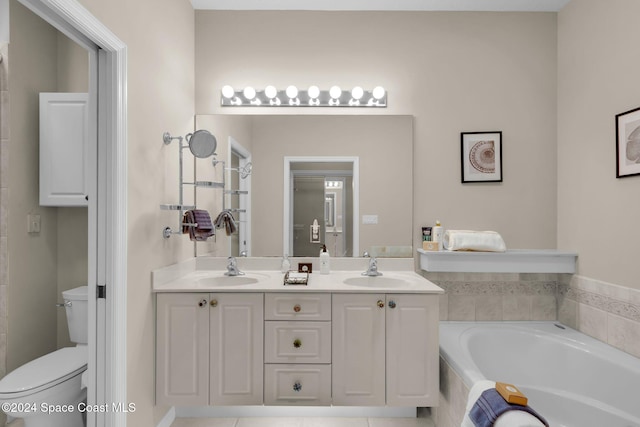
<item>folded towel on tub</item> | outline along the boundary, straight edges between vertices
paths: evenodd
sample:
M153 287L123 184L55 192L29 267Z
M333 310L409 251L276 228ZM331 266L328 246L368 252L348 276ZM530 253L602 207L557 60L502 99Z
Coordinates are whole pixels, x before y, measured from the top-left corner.
M189 234L191 241L204 241L215 234L215 230L208 211L195 209L193 210L188 210L184 213L182 230L183 234Z
M469 393L466 410L461 427L483 427L487 426L500 427L548 427L548 422L528 406L512 405L508 403L499 395L495 389L495 382L486 380L475 382ZM492 392L488 397L483 398L484 392ZM488 414L484 411L488 405ZM478 405L482 400L482 404Z
M502 252L506 252L506 245L500 234L494 231L481 231L459 230L446 230L444 234L443 243L443 247L448 250L455 251L477 251Z

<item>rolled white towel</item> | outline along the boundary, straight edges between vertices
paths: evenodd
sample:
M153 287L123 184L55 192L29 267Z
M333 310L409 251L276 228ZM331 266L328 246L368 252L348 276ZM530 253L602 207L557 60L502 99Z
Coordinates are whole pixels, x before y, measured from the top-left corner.
M519 410L515 411L511 410L504 413L495 420L494 427L546 427L539 419L527 412L521 411ZM483 380L475 383L472 387L469 393L464 416L461 427L475 427L469 416L471 410L476 401L485 390L495 387L495 381Z
M446 230L444 234L443 243L443 247L448 250L455 251L477 251L502 252L506 252L506 245L500 234L494 231L481 231L459 230Z

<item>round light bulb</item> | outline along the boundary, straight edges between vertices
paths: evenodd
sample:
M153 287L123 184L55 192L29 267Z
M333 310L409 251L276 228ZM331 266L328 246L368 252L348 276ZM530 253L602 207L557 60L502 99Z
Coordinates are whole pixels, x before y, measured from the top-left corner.
M272 99L276 97L277 95L277 89L273 86L270 85L265 88L264 92L267 97L267 98Z
M331 98L336 99L340 98L342 91L339 86L332 86L329 91Z
M250 100L256 97L256 92L254 88L250 86L248 86L243 90L243 94L246 99Z
M351 94L352 98L356 100L360 100L363 97L364 93L364 92L362 88L363 87L357 86L352 89Z
M233 97L235 93L234 89L229 85L224 85L226 86L223 86L221 91L223 96L224 97L229 99L233 98Z
M297 98L298 94L298 90L296 86L292 85L291 85L286 88L286 94L290 99L294 99Z
M378 100L382 99L385 95L385 93L386 93L384 88L380 86L378 86L373 89L373 97Z
M308 88L308 94L309 98L314 99L318 98L320 94L320 90L318 87L318 86L313 85Z

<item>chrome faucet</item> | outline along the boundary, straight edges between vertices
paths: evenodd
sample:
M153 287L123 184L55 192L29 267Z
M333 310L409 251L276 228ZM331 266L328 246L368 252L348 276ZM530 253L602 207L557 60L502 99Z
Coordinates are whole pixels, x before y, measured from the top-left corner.
M377 259L374 257L370 257L367 271L363 272L362 275L365 276L369 276L373 277L378 276L382 276L383 274L382 273L378 271L377 263Z
M240 271L237 266L237 262L235 257L231 256L228 259L227 272L224 274L227 276L235 276L244 275L245 273Z

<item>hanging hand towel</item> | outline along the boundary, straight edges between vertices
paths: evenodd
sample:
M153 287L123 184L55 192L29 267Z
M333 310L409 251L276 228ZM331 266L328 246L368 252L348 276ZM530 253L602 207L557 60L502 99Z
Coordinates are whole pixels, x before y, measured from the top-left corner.
M205 241L212 236L216 234L208 211L204 210L189 210L185 212L183 219L183 232L184 234L188 233L191 241Z
M215 221L215 227L219 229L224 227L226 232L227 236L234 234L237 230L237 225L235 220L230 210L223 210L217 217Z

